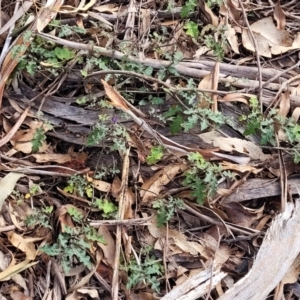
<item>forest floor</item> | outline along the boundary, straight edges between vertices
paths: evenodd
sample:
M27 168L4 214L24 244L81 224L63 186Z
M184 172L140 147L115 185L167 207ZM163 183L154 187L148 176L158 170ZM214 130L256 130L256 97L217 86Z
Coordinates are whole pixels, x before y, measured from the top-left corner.
M0 144L0 298L17 300L32 299L143 299L147 300L238 299L299 299L300 242L296 235L300 229L299 181L300 143L300 59L300 1L193 0L139 1L55 0L17 1L1 0L0 112L1 135Z

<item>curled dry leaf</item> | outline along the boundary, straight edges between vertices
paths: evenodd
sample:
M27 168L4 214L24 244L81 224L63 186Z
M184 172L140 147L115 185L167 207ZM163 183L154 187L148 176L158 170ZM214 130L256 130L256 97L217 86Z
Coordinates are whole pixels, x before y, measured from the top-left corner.
M280 4L280 1L277 1L277 2L274 9L274 19L276 20L277 24L277 28L280 30L284 30L285 28L286 22L286 18L284 13Z
M198 89L205 89L212 90L213 80L213 74L211 73L203 77L203 79L199 82ZM212 93L203 93L204 95L199 94L199 107L202 108L206 108L210 107L211 104L209 100L208 100L212 95Z
M114 15L115 13L116 15L119 9L115 4L105 4L100 6L95 6L94 5L93 10L95 10L101 13L110 13Z
M263 214L262 214L264 207L260 208L256 210L252 210L248 209L239 203L235 202L229 202L231 203L226 203L222 204L222 208L224 209L227 215L230 222L235 224L249 228L253 228L250 226L256 221L261 218Z
M219 164L221 165L223 170L230 170L239 172L243 173L246 172L252 172L253 174L257 174L259 173L264 169L262 168L257 169L256 167L249 165L239 165L224 161Z
M290 283L295 283L298 279L300 272L300 254L299 254L293 263L290 267L289 269L282 280L283 283L286 284Z
M282 117L286 117L288 115L290 108L290 99L289 92L287 89L286 92L281 95L280 103L279 108L279 113Z
M279 115L283 117L285 117L288 115L290 108L290 97L288 89L286 92L281 95L279 109ZM277 132L279 141L287 141L287 137L280 125L276 123L275 125L275 129Z
M235 29L229 24L226 25L227 30L224 33L225 36L233 51L238 54L240 53L239 50L239 45Z
M11 243L14 246L26 254L26 260L34 260L36 256L36 251L35 246L31 239L24 238L21 236L13 232L8 232L7 235L8 239Z
M76 13L80 11L83 12L89 10L87 9L93 8L91 7L97 3L97 0L92 0L87 3L86 2L85 0L81 1L79 6L77 7L73 7L69 5L63 5L59 11L60 13L64 13L68 14L72 13Z
M84 162L87 158L87 154L85 153L79 153L63 154L51 153L48 153L44 154L32 154L31 156L35 158L37 163L55 162L55 163L59 164L63 164L70 161L75 160Z
M130 110L126 103L126 101L116 90L103 80L101 80L102 83L105 89L105 91L108 97L112 102L113 105L118 108L124 111Z
M98 234L101 235L106 242L105 244L103 243L97 243L98 245L102 250L104 255L104 259L105 259L107 264L112 267L114 264L115 245L115 241L112 236L110 232L107 227L108 226L102 225L104 226L100 226L98 230Z
M239 93L230 93L232 94L227 94L223 97L218 99L219 102L241 102L246 104L247 106L249 103L247 99L250 97L255 96L255 95Z
M229 152L236 151L240 153L244 154L255 160L265 161L265 160L270 158L272 156L263 153L260 147L249 141L244 140L236 138L226 138L222 137L219 133L215 131L205 133L199 135L200 138L207 143L213 143L214 147L219 147L221 150Z
M296 121L294 122L298 122L300 114L300 107L296 107L298 108L295 108L292 114L292 118Z
M111 184L108 183L104 181L95 179L91 177L90 178L88 174L86 174L87 181L91 183L92 183L93 187L100 191L108 193L111 189Z
M260 55L267 57L272 57L272 54L276 54L278 47L290 47L294 44L290 37L288 32L284 30L280 30L275 27L272 17L268 17L260 20L254 23L250 26L251 30L256 41L257 49L254 47L249 29L243 29L242 35L242 39L244 47L249 50L254 52L257 50Z
M33 300L33 298L25 295L25 294L19 291L15 291L10 294L10 295L13 300Z
M183 164L179 164L169 165L165 167L150 178L142 185L141 189L140 194L142 198L142 202L145 203L157 197L164 186L170 182L178 173L182 173L184 171L188 168L187 164L181 163Z
M2 272L0 272L0 281L6 281L11 279L11 277L15 275L20 273L26 269L37 264L38 262L39 261L35 262L29 263L29 260L26 260L16 265L14 265L10 266Z
M16 184L18 180L22 177L26 176L27 175L20 173L16 173L12 172L8 174L3 178L1 179L0 184L0 209L1 209L3 204L6 199L11 193L13 191Z
M194 255L200 254L205 257L208 258L210 257L209 253L206 253L205 248L197 242L187 241L187 237L182 233L176 230L168 230L168 233L165 227L158 228L156 225L155 221L157 220L153 219L149 222L148 228L151 235L156 238L165 238L167 235L170 240L170 244L173 244L180 248L183 251L191 254Z

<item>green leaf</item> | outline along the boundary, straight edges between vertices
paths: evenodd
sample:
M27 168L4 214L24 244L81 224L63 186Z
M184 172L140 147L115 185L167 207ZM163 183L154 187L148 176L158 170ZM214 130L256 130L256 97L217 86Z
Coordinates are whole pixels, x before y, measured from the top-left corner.
M83 77L86 77L88 74L86 70L81 70L80 72Z
M197 6L197 1L195 0L188 0L188 2L187 0L182 8L181 13L181 17L183 18L187 17L190 12L195 10L195 9Z
M151 154L147 156L146 161L149 165L151 165L157 163L163 156L164 147L161 145L159 145L159 146L151 148Z
M151 99L151 103L155 105L159 105L164 103L164 100L162 98L158 97L152 97Z
M106 200L108 199L96 199L95 204L99 209L103 210L104 213L107 214L113 213L117 211L118 209L118 207L111 201Z
M175 134L181 131L182 130L182 126L181 126L184 121L184 120L182 115L178 115L178 116L174 118L170 125L170 132L173 134Z
M43 144L43 143L46 139L45 130L41 127L42 128L37 128L34 134L33 140L31 141L32 145L32 152L37 152L39 149Z
M184 29L187 29L186 34L192 37L192 38L196 38L200 35L199 34L198 24L192 21L187 22L184 26Z
M63 61L65 60L69 60L75 57L75 55L73 51L71 51L65 47L61 48L62 47L56 47L54 50L55 54L57 58Z
M195 179L195 183L193 185L194 190L191 193L191 195L197 199L197 203L201 205L205 202L206 196L205 187L201 180L197 177Z

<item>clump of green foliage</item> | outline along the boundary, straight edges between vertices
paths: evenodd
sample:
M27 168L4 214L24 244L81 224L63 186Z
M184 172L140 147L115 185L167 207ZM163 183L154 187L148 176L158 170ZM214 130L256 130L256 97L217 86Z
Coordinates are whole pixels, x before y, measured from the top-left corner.
M222 61L225 55L225 51L226 51L228 45L227 40L225 33L228 30L226 26L222 25L220 25L216 27L212 25L206 25L202 30L201 32L201 36L205 44L208 48L212 50L213 54L216 56L219 61Z
M189 1L185 1L185 3L182 8L181 12L181 16L182 18L186 18L189 14L189 13L194 11L197 7L198 3L198 1L194 0L187 0Z
M181 105L177 104L170 107L163 115L165 119L169 124L171 133L175 134L182 131L188 132L200 126L200 130L202 131L212 126L217 126L222 125L231 121L220 112L213 112L210 108L201 108L201 99L205 99L205 101L209 102L212 100L204 94L202 94L200 99L200 94L193 79L188 79L185 90L178 90L178 94L183 100L185 107Z
M102 236L100 236L94 228L88 225L83 224L84 222L82 213L75 208L73 207L68 209L68 214L73 218L71 219L79 225L75 227L64 226L63 231L58 235L57 242L51 245L47 244L39 249L50 256L55 256L59 258L61 262L62 267L65 273L68 274L72 267L79 262L83 264L87 267L91 267L91 264L89 252L92 242L106 243Z
M206 199L212 198L216 191L220 180L224 180L226 178L235 179L235 174L229 171L224 171L221 166L211 163L205 160L201 154L197 153L191 153L188 155L188 159L191 163L191 168L186 172L184 181L183 182L184 185L188 185L192 190L191 195L195 197L198 203L202 205Z
M161 262L156 259L155 257L151 256L147 253L142 262L139 265L135 260L131 260L127 266L121 267L129 274L128 281L126 287L129 289L139 284L144 282L151 285L151 287L154 291L159 292L160 284L158 278L162 273L163 269Z
M206 1L206 2L209 8L212 8L216 6L221 6L223 4L223 0L210 0Z
M46 122L43 126L36 129L32 140L31 142L32 144L32 152L34 153L39 151L47 137L46 136L46 129L48 130L52 130L53 128L53 126L48 122Z
M181 210L185 208L183 200L178 198L174 198L171 196L169 196L168 199L160 199L154 202L153 201L152 207L156 209L157 209L157 227L161 227L172 219L172 217L176 214L178 210Z
M150 151L152 152L146 157L146 162L150 165L152 165L156 163L160 160L162 159L164 152L164 147L161 145L157 145L159 146L152 147Z
M277 133L278 129L282 129L286 137L288 142L294 146L291 152L294 158L295 163L300 162L299 150L300 130L300 126L293 118L283 117L279 114L277 109L272 108L267 114L268 115L263 115L261 112L259 103L257 97L253 97L249 99L250 106L250 114L241 116L239 120L241 121L245 121L246 127L243 135L248 135L257 134L261 136L261 145L270 144L276 147L276 141L275 134Z
M128 134L125 127L111 119L110 123L106 122L111 118L104 114L99 116L100 121L95 124L93 129L89 135L87 139L87 146L93 146L100 143L102 141L110 142L113 144L109 147L110 151L116 150L126 151L126 143L128 139Z
M107 199L103 198L95 198L93 203L93 207L94 206L102 211L103 211L102 216L105 218L115 218L118 210L118 207L111 201Z
M68 193L75 194L75 193L82 197L86 194L90 199L93 195L93 188L92 184L87 181L83 176L79 175L73 175L68 179L67 183L69 184L64 188L64 191Z
M117 212L118 208L113 202L105 198L98 198L94 196L94 189L91 183L88 182L86 178L80 175L73 175L68 179L67 184L68 184L64 189L64 191L73 194L77 194L82 197L87 196L87 197L92 199L92 206L99 209L104 212L102 214L103 218L115 217L115 213ZM78 217L70 212L71 216L75 218L77 222L78 221Z
M40 226L51 229L52 228L49 222L49 220L53 211L53 206L49 206L41 209L34 209L32 213L28 216L26 218L24 221L24 224L29 227Z

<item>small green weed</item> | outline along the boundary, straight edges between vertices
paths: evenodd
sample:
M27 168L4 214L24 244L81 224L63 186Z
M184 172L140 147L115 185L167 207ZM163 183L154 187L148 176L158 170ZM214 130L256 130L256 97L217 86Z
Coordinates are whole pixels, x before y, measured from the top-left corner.
M94 177L96 179L103 180L108 178L109 177L114 177L115 175L120 173L120 170L112 166L110 167L101 166L101 167L96 170Z
M32 152L34 153L39 151L43 144L46 139L46 131L54 129L53 128L53 127L49 122L45 122L42 127L37 128L35 131L32 141L31 140L32 146Z
M52 228L50 225L49 220L53 211L53 206L49 206L41 209L34 209L32 214L28 216L27 217L24 221L25 225L29 227L39 226L43 226L41 227L52 229Z
M90 244L87 242L85 242L83 238L78 235L82 234L79 228L72 228L66 226L64 232L59 234L57 242L52 245L46 245L40 248L40 252L41 251L51 256L59 256L61 263L63 269L66 274L68 274L72 267L73 263L76 263L75 258L82 263L87 267L91 267L90 256L87 254L90 248Z
M178 198L174 198L170 195L167 200L165 199L160 199L154 202L153 203L152 207L156 209L157 209L157 224L159 228L168 222L169 222L178 210L183 209L184 209L184 204L183 200Z
M191 37L195 39L197 39L199 36L199 31L198 24L192 21L187 21L189 22L186 22L183 28L186 29L186 34Z
M12 50L12 56L18 58L19 63L18 66L18 70L25 70L31 75L35 75L36 71L41 70L45 68L53 74L58 76L58 70L64 67L68 61L75 57L75 52L65 47L52 45L48 42L44 40L40 37L34 37L28 48L25 55L21 56L19 54L24 49L25 45L15 46Z
M181 12L181 16L182 18L186 18L189 14L189 13L194 11L197 7L198 3L198 1L194 0L187 0L189 1L185 1L185 3L182 8Z
M192 190L191 195L195 197L198 203L202 205L208 197L209 200L215 193L218 187L219 179L223 180L226 178L235 179L235 174L228 171L223 171L221 166L211 163L207 161L203 158L201 154L197 153L191 153L188 155L188 159L192 164L190 170L186 172L185 176L186 176L183 182L184 185L189 185Z
M268 143L276 147L276 142L275 135L278 129L278 128L282 129L286 137L288 142L294 146L291 152L293 156L295 164L296 163L300 162L299 150L300 130L300 125L292 118L288 118L280 116L277 109L271 109L266 116L261 113L259 103L257 97L253 97L249 100L251 112L247 115L248 116L244 115L239 118L240 121L245 121L246 125L244 135L248 135L257 134L261 136L261 144L264 145Z
M108 218L115 217L116 212L118 211L118 207L111 201L107 200L109 199L95 198L93 204L94 206L103 211L102 215L104 218Z
M72 175L68 180L67 182L68 184L64 189L65 192L73 194L77 194L82 197L84 197L85 193L90 199L93 195L93 187L83 176L79 175Z
M154 257L150 256L147 254L142 263L138 264L135 260L131 260L127 266L122 268L129 274L127 283L126 287L129 289L139 284L144 282L151 285L151 288L157 292L159 292L159 288L160 284L158 280L158 276L162 275L163 268L161 262Z
M86 32L87 31L83 28L76 26L71 26L67 24L60 24L62 23L58 20L53 20L49 25L50 29L54 28L58 29L58 37L67 37L76 34L85 34Z
M159 145L151 148L151 152L146 158L146 162L150 165L152 165L158 162L163 156L164 151L164 147L161 145Z
M56 256L60 259L62 267L65 273L68 274L73 265L77 264L79 262L83 264L87 267L91 266L89 251L91 246L92 242L106 243L102 236L100 236L94 228L88 225L82 225L83 221L83 216L76 208L72 207L67 210L69 214L75 222L81 225L73 228L68 226L64 226L64 231L58 235L57 242L51 245L47 244L39 249L50 256Z
M213 53L217 58L220 61L222 61L225 55L225 51L226 51L228 45L227 40L225 33L227 29L227 27L223 25L218 25L220 26L216 27L212 25L207 25L202 29L201 34L201 36L206 46L213 51Z
M108 124L109 117L106 115L100 115L101 121L96 123L92 131L89 135L87 139L87 146L92 146L97 144L104 140L107 142L112 142L112 145L109 147L111 151L116 150L126 151L126 143L128 139L128 134L125 127L121 124L117 123L112 119L110 124Z
M40 127L41 128L37 128L34 134L34 136L32 142L32 152L38 152L38 151L43 144L43 143L46 139L46 136L44 128Z

